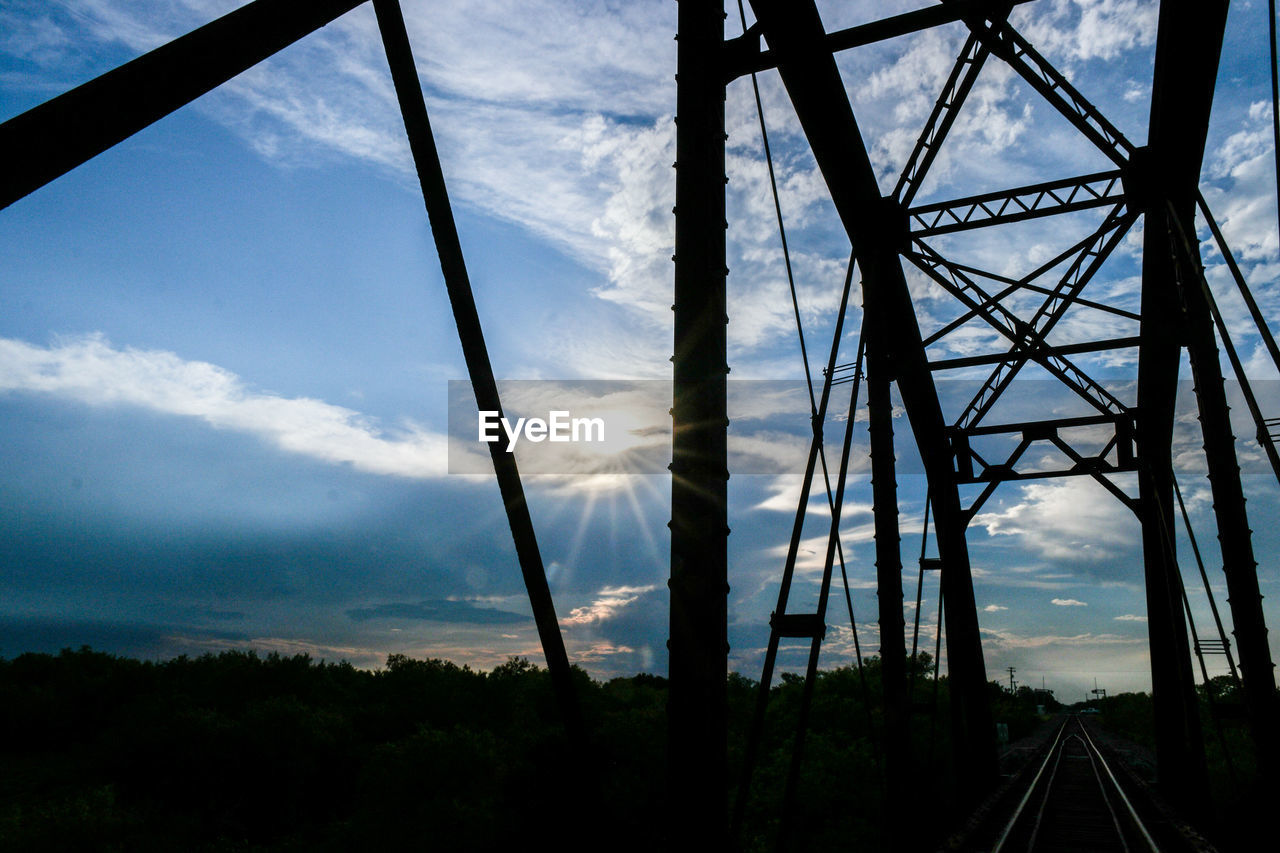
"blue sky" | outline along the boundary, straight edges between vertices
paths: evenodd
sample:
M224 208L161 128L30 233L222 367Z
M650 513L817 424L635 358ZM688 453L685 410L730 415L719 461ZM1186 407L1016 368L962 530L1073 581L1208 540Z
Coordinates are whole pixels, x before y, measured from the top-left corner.
M446 473L447 381L466 376L370 7L365 6L0 213L0 542L0 655L86 643L115 652L163 656L232 647L299 651L374 666L396 651L491 666L514 654L541 657L493 478ZM502 379L663 379L669 377L676 4L655 2L403 2L495 370ZM990 676L1016 665L1020 679L1080 696L1095 678L1115 691L1149 686L1137 522L1096 484L1065 479L1002 487L969 529ZM665 670L668 480L658 476L530 477L531 507L571 657L598 676ZM238 6L236 0L9 0L0 7L0 117L8 118ZM1268 317L1280 317L1265 3L1233 3L1202 184ZM803 377L748 81L729 87L730 359L735 379L794 379ZM1108 168L1105 160L1004 66L990 62L918 199L922 202ZM1157 4L1140 0L1038 0L1015 9L1014 24L1137 144L1144 143ZM839 61L883 187L890 190L965 35L957 25L842 54ZM760 77L811 355L817 365L828 345L848 245L776 76ZM731 666L756 676L799 485L796 477L744 475L731 480ZM998 272L1025 272L1098 225L1095 211L937 241L939 250ZM851 481L844 527L863 649L877 649L868 485ZM1248 497L1269 621L1277 624L1277 487L1245 444ZM913 594L924 489L901 424L904 583ZM1224 605L1207 491L1191 435L1179 446L1180 477ZM1086 296L1136 307L1140 222ZM1254 377L1275 380L1217 259L1207 253L1208 269ZM808 420L804 403L794 406L792 433L756 434L751 400L732 413L740 447L793 450ZM819 3L829 30L925 3ZM1083 311L1058 325L1059 341L1132 334L1120 320ZM908 269L922 327L932 328L954 315L950 300ZM819 514L807 532L796 607L813 593L826 526ZM1080 361L1122 393L1135 365L1123 357ZM936 354L988 352L998 339L975 324ZM826 664L848 663L852 637L833 608ZM851 361L860 314L853 310L843 349ZM1203 593L1191 592L1199 627L1208 627ZM928 586L922 616L931 627L937 605ZM1280 415L1274 381L1263 394ZM1184 575L1195 572L1182 542Z

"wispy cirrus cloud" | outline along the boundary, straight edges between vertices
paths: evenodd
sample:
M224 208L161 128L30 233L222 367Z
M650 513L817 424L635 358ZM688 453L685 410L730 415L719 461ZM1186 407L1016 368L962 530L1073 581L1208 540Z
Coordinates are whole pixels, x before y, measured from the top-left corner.
M103 335L92 335L57 339L47 348L16 339L0 338L0 392L36 393L96 406L131 406L164 414L195 419L209 426L257 436L281 450L334 464L347 464L368 473L417 478L436 477L446 474L447 437L410 423L388 430L360 412L311 398L283 396L254 390L237 374L207 362L185 360L173 352L114 347Z
M1123 645L1138 645L1146 642L1144 638L1102 633L1086 632L1073 635L1042 635L1020 634L1015 632L982 628L981 632L990 644L996 648L1029 649L1048 647L1077 647Z

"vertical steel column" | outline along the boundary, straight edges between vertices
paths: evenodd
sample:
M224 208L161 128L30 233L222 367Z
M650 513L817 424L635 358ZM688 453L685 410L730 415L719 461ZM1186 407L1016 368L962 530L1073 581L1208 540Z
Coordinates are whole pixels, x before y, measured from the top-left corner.
M1273 799L1280 782L1280 745L1275 728L1278 708L1274 667L1270 653L1244 497L1208 295L1203 289L1202 268L1193 230L1200 167L1227 16L1227 0L1208 0L1200 3L1162 4L1152 111L1152 140L1167 168L1166 215L1176 215L1179 229L1168 223L1183 263L1180 279L1187 326L1187 344L1195 381L1204 445L1248 715L1255 744L1260 779L1267 790L1263 799ZM1162 66L1161 49L1168 50ZM1190 238L1185 243L1178 231Z
M1171 445L1183 323L1179 312L1168 240L1167 221L1160 207L1151 207L1145 219L1137 400L1136 449L1140 462L1139 493L1153 697L1156 750L1161 789L1180 810L1202 809L1208 795L1203 739L1196 704L1186 624L1180 594L1172 531L1173 510Z
M720 849L726 832L727 774L727 471L725 175L725 83L721 59L724 13L719 0L681 0L678 9L677 140L673 386L673 431L668 725L668 750L670 841L683 849Z
M1208 803L1207 771L1174 548L1171 445L1178 367L1187 330L1180 306L1170 238L1167 198L1189 213L1200 171L1226 17L1227 0L1166 0L1160 6L1147 149L1135 153L1129 166L1126 190L1134 208L1145 210L1138 383L1137 447L1140 461L1139 483L1158 763L1161 785L1171 800L1188 815L1203 815Z
M1277 771L1276 680L1268 640L1255 558L1220 359L1208 302L1202 289L1198 246L1182 244L1194 257L1184 259L1183 274L1179 277L1187 313L1189 355L1195 383L1205 453L1237 651L1247 714L1256 748L1259 776L1275 785ZM1192 206L1186 203L1185 233L1192 234Z
M893 833L908 831L901 819L907 804L907 781L910 775L909 712L906 689L905 634L899 518L890 388L892 379L888 340L889 319L885 314L877 288L864 287L865 332L867 336L867 374L870 452L882 677L884 726L884 765L886 793L885 824Z

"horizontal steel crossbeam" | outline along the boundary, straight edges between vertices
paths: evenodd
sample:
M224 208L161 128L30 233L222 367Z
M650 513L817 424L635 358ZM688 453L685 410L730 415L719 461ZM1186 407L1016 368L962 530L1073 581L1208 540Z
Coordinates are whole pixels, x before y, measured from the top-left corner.
M936 360L930 361L930 369L935 371L959 369L983 365L1000 364L1015 360L1024 361L1028 360L1039 361L1046 357L1095 352L1137 347L1142 339L1137 336L1029 349L1018 349L1008 352Z
M826 34L825 47L833 52L841 51L867 45L980 15L1014 5L1020 5L1033 0L955 0L944 4L938 4ZM771 50L760 50L758 26L753 26L742 36L724 41L726 81L750 74L777 67L777 58Z
M1111 205L1124 200L1123 186L1119 169L1073 178L1064 179L915 207L907 211L913 236L925 237Z
M1091 476L1129 508L1136 511L1138 501L1126 493L1108 478L1107 474L1133 472L1140 469L1133 447L1134 427L1132 416L1122 416L1113 418L1096 416L980 427L970 430L952 429L951 438L956 456L958 482L972 484L985 483L986 487L965 512L970 520L1002 482L1007 482L1087 475ZM1059 430L1106 424L1114 424L1114 435L1096 455L1084 456L1061 437ZM1070 468L1020 471L1015 467L1029 448L1040 440L1051 443L1074 463ZM1019 442L1003 463L989 463L970 447L970 439L978 435L1021 434ZM1107 458L1113 450L1117 453L1115 463ZM974 461L980 466L979 472L974 469Z

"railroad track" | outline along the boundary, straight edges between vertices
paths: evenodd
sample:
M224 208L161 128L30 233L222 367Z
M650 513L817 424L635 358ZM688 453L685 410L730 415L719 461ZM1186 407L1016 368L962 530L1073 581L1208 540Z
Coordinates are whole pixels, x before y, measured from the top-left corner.
M1120 785L1115 775L1079 718L1071 714L1059 728L1048 752L990 851L996 853L1160 853L1160 849Z

